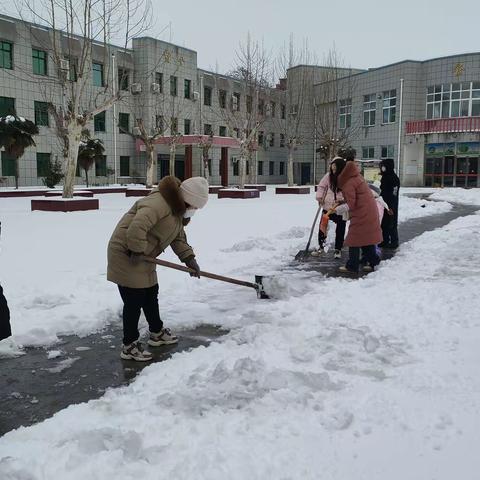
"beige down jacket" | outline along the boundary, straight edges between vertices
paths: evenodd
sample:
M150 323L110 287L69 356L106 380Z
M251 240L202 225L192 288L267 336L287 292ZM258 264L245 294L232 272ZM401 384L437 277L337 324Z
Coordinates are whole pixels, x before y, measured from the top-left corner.
M147 262L141 262L136 265L131 264L129 256L130 252L142 253L146 256L155 258L170 246L181 261L185 261L189 257L194 255L192 248L188 245L184 229L184 222L183 215L186 209L179 187L181 182L175 177L169 176L162 179L157 188L152 191L148 196L137 201L118 223L109 241L107 255L108 259L107 276L108 280L121 286L132 288L149 288L158 283L155 264Z

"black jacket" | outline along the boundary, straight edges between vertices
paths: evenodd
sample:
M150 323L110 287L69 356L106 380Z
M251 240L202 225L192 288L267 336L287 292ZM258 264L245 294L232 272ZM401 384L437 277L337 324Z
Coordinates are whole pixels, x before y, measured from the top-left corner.
M11 336L10 318L10 314L6 299L5 299L1 285L0 286L0 340Z
M394 170L394 163L393 159L386 159L381 162L380 167L384 166L387 170L385 172L381 172L381 176L382 175L380 188L381 192L381 196L391 209L398 212L399 193L400 187L400 181Z

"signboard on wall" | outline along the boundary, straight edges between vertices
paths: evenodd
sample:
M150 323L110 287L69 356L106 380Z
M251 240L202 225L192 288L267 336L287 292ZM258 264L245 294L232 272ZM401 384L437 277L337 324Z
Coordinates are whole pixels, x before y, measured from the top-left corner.
M405 174L408 175L417 175L418 173L418 166L416 165L408 165L407 167L406 165Z
M455 143L434 143L430 144L427 144L425 148L426 152L426 156L434 157L439 156L444 156L455 155Z
M458 156L479 156L480 152L480 142L464 142L460 143L456 143L456 151Z

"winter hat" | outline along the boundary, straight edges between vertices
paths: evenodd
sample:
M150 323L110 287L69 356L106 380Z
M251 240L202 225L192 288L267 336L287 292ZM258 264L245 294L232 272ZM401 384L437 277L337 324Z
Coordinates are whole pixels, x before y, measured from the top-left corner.
M208 200L209 190L209 186L208 182L205 178L201 177L193 177L181 182L180 189L184 202L194 207L199 209L204 207Z

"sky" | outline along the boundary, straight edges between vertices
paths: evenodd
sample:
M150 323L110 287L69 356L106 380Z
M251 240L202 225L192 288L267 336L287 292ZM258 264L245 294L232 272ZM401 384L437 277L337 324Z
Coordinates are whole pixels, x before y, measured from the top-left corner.
M480 16L480 2L476 0L396 0L349 0L324 2L319 0L184 0L180 2L160 0L151 0L153 4L153 26L147 34L198 51L198 67L223 73L233 68L235 52L248 33L263 43L273 57L288 40L291 33L298 44L308 40L309 48L321 62L326 52L335 44L337 50L344 60L344 65L356 68L373 68L406 59L422 60L453 54L480 51L480 42L478 38L478 20ZM0 9L15 16L14 1L0 0Z

